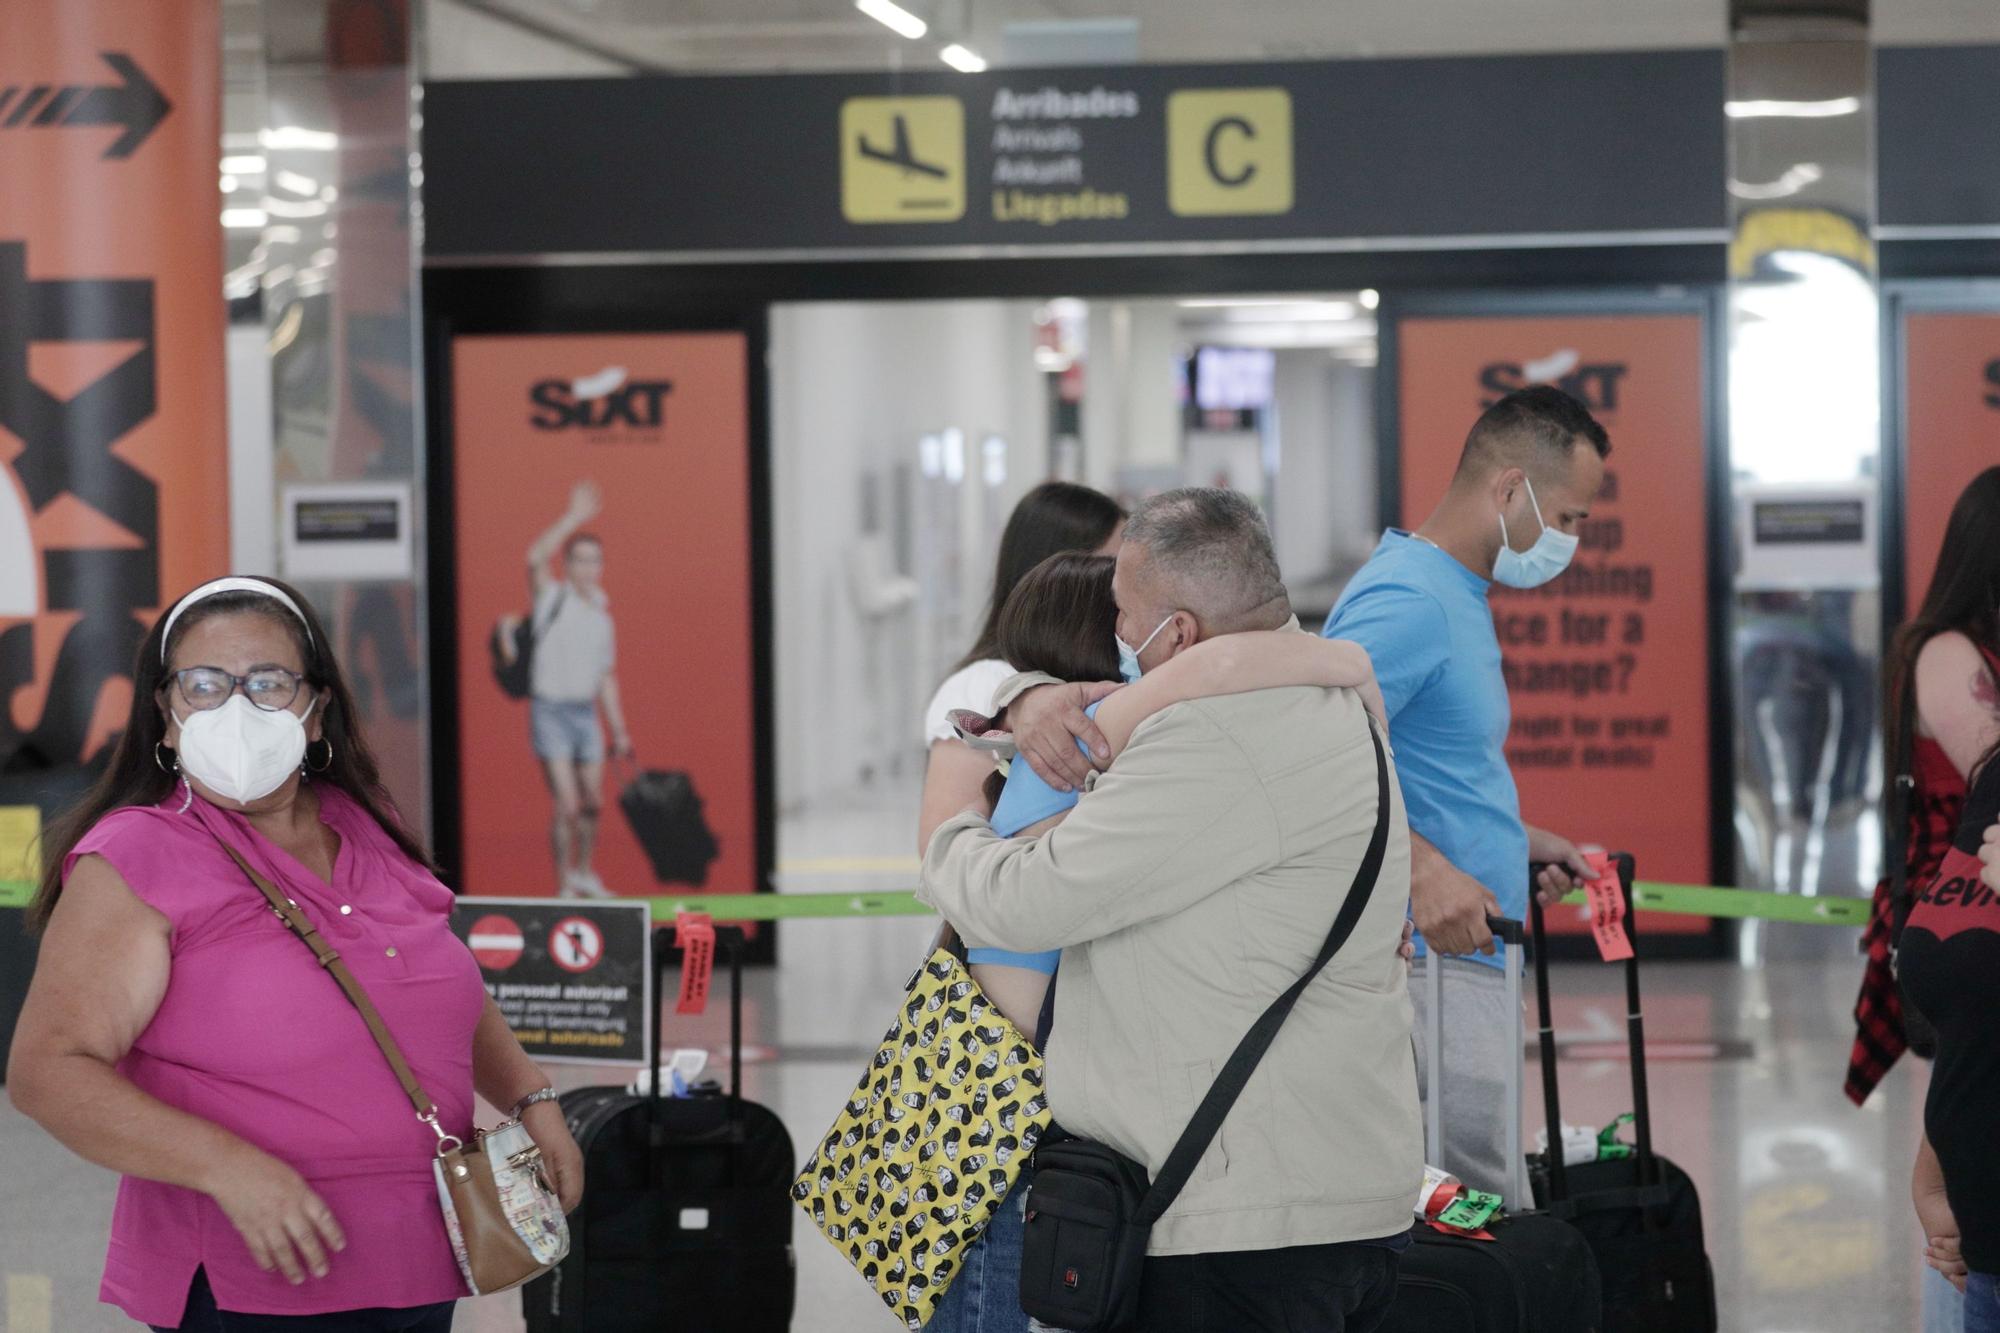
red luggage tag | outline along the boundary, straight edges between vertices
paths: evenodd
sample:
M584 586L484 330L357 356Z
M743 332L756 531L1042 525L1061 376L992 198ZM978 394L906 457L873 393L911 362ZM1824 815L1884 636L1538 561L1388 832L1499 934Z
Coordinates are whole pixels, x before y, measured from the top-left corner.
M1625 903L1617 867L1604 852L1591 851L1584 855L1595 876L1584 885L1588 902L1593 936L1603 961L1624 961L1634 958L1633 948L1624 927Z
M683 951L683 965L676 1013L686 1015L698 1015L705 1012L713 974L716 937L712 919L707 913L684 913L677 914L675 925L676 943Z

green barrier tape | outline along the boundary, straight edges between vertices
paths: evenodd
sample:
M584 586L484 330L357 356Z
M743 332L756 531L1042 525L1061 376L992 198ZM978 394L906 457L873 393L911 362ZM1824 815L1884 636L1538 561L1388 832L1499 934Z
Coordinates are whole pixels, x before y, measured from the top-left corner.
M1682 915L1852 927L1865 927L1870 915L1870 900L1857 897L1814 897L1713 887L1640 882L1635 885L1635 901L1640 908ZM818 918L871 918L924 916L932 913L909 892L865 893L731 894L646 898L656 920L669 921L680 911L706 912L720 921L769 921ZM32 896L35 885L25 881L0 881L0 907L25 907ZM1563 900L1568 905L1585 905L1580 892Z
M1871 900L1857 897L1814 897L1713 887L1640 882L1635 885L1635 903L1645 910L1719 918L1755 918L1792 923L1858 927L1867 925ZM679 910L705 912L722 921L772 921L789 919L854 917L862 918L930 915L930 911L909 892L711 895L680 898L657 897L649 899L656 920L670 921ZM1563 901L1568 905L1585 906L1585 895L1576 892Z
M1806 896L1714 887L1637 882L1634 886L1635 903L1640 908L1677 914L1718 918L1757 919L1801 924L1864 927L1870 918L1871 899L1845 896ZM1563 900L1581 906L1585 897L1578 892Z

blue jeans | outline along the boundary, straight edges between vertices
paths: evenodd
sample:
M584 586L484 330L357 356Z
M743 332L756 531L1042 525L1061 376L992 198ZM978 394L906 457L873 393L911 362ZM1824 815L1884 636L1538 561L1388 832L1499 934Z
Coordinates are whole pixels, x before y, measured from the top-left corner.
M1032 1176L1024 1170L984 1230L963 1255L963 1265L925 1327L925 1333L1028 1333L1029 1319L1020 1307L1019 1292L1025 1226L1023 1212Z
M1955 1286L1936 1270L1926 1265L1922 1271L1921 1294L1921 1333L1961 1333L1964 1320L1964 1298Z
M1975 1272L1968 1276L1965 1298L1963 1327L1964 1333L2000 1333L2000 1276Z
M536 757L546 761L568 760L579 763L602 763L607 755L595 701L567 702L534 698L530 705L531 736Z

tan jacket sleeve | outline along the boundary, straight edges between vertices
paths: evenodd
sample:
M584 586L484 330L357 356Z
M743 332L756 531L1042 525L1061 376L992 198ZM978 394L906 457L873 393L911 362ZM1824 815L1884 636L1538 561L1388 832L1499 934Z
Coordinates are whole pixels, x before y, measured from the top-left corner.
M992 714L997 716L1022 695L1031 689L1046 685L1057 685L1065 683L1058 678L1041 672L1020 672L1006 679L996 692L992 706Z
M1281 859L1283 850L1276 817L1262 785L1238 747L1197 705L1179 705L1145 724L1124 753L1056 830L1039 839L1002 839L978 816L962 816L940 827L929 846L918 896L956 926L968 945L1029 952L1072 946L1182 910L1212 893Z

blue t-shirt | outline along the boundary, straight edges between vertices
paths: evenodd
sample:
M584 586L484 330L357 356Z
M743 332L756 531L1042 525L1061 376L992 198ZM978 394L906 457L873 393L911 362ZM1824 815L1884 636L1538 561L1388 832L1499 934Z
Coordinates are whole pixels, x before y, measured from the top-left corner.
M1356 641L1369 652L1385 700L1410 829L1432 843L1454 865L1490 889L1509 918L1522 919L1528 903L1528 847L1516 788L1505 755L1510 709L1486 580L1434 545L1392 528L1344 591L1323 629L1326 637ZM1500 967L1502 955L1472 955L1474 960Z
M1010 765L1007 780L990 822L995 832L1004 837L1010 837L1044 820L1072 809L1080 799L1077 792L1058 792L1037 775L1026 761L1017 757ZM967 962L975 964L1000 964L1024 968L1053 975L1060 958L1060 950L1031 954L1023 954L997 949L980 948L967 950ZM1095 717L1098 705L1094 704L1085 710L1089 716Z

